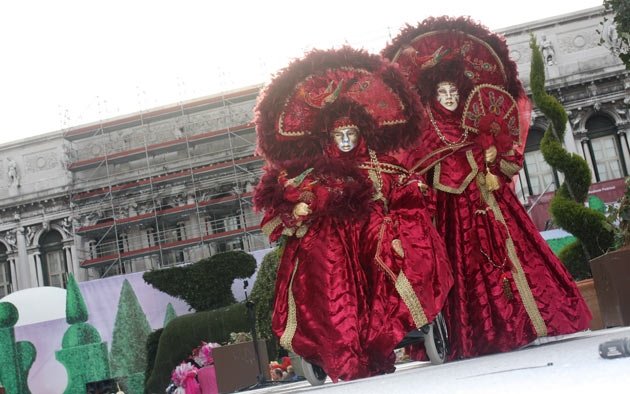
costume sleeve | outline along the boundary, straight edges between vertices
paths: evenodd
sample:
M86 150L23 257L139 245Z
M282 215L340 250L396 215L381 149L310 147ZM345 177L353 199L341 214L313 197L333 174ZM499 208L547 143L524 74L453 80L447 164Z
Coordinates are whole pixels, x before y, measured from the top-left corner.
M435 194L432 188L428 186L424 177L416 174L412 174L399 186L393 188L390 197L390 209L393 211L401 209L417 208L425 210L431 218L435 212Z
M523 155L514 149L510 151L499 155L498 160L498 164L500 172L510 180L521 170L523 162Z
M268 171L262 179L257 187L255 195L255 209L264 209L265 213L261 225L262 230L273 241L277 240L281 235L295 235L299 237L305 233L311 215L301 216L296 216L292 213L297 204L306 203L312 211L316 204L317 195L316 190L317 182L310 174L312 168L293 178L288 179L285 171Z

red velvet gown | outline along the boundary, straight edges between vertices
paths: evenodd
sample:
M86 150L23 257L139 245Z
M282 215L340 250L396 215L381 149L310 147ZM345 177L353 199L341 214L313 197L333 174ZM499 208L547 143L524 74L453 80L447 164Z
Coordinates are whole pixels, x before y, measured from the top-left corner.
M371 158L362 141L358 147L346 154L331 149L326 160L316 163L308 174L303 168L287 171L267 171L256 190L255 201L257 208L265 208L262 228L274 241L283 233L287 236L277 276L272 327L282 346L323 368L333 381L356 379L394 371L394 358L393 350L407 333L431 321L442 308L452 280L444 246L431 223L416 181L398 184L404 177L404 170L391 159ZM308 202L312 212L306 219L292 217L293 206L300 201ZM399 253L394 252L393 239L400 239ZM397 210L394 214L386 212L388 204ZM389 203L390 196L397 196L397 201ZM395 185L401 187L390 193Z
M444 314L449 329L450 359L457 359L516 349L541 337L572 333L589 328L591 315L571 276L543 239L515 194L510 182L522 165L523 156L513 150L499 153L491 172L499 177L500 189L490 192L485 184L485 159L483 150L473 134L464 139L460 125L462 112L450 112L435 102L432 109L442 139L433 125L422 134L422 144L405 159L406 166L414 172L426 174L437 195L436 225L447 246L455 280Z

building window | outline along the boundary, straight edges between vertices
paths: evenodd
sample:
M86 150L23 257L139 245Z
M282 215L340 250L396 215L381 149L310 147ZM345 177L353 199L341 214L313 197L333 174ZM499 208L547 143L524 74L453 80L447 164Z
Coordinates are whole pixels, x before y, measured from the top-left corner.
M150 227L146 229L147 243L148 247L150 247L154 246L158 244L158 237L157 233L153 227Z
M210 235L214 233L213 228L213 218L210 216L206 216L204 219L204 225L205 235Z
M10 264L7 258L7 251L4 245L0 243L0 298L1 298L11 293L11 275Z
M122 233L118 235L118 247L119 253L129 252L129 243L128 236L126 233Z
M623 177L628 175L625 161L622 154L621 141L613 120L603 115L595 115L587 120L586 125L588 141L587 142L595 175L595 181L600 182Z
M55 251L47 252L45 256L46 263L47 279L47 285L50 286L65 288L65 284L64 281L66 272L65 267L65 261L63 251Z
M62 245L62 236L56 231L49 231L42 239L41 243L42 261L42 269L44 276L44 285L65 288L66 284L67 271L67 264L65 254Z
M186 236L186 231L185 222L178 222L176 228L176 239L177 241L181 241L187 239Z
M528 176L528 185L530 189L530 195L538 195L546 192L555 191L556 187L553 170L551 166L545 161L541 151L539 150L530 152L526 152L524 156L524 160Z
M523 170L521 173L525 173L525 182L521 183L526 190L522 191L522 196L535 196L547 192L555 191L559 185L558 176L551 166L546 162L540 149L540 143L544 135L544 130L536 129L530 129L526 143L524 155Z
M620 164L618 147L615 140L615 136L605 136L590 141L597 170L599 177L598 181L603 181L620 178L622 175L621 164Z

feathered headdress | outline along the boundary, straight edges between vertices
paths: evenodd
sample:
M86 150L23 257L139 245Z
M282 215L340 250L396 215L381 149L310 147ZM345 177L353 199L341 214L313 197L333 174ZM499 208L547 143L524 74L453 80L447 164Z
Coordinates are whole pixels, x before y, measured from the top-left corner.
M407 25L393 41L382 52L383 56L399 64L409 80L416 88L423 101L427 102L435 96L435 90L438 83L444 81L454 82L458 87L460 95L465 101L465 114L473 110L467 106L479 103L471 96L482 97L489 102L491 95L495 97L504 96L502 100L516 103L517 123L510 131L516 145L524 145L529 123L530 104L518 75L517 65L509 56L509 49L504 38L492 32L486 27L466 17L453 17L444 16L427 18L416 26ZM473 130L472 122L464 116L462 125Z
M381 153L391 151L410 144L417 139L422 119L419 101L409 87L404 75L393 64L379 56L347 47L336 50L315 50L307 54L303 59L297 60L281 71L264 90L255 109L255 121L258 140L258 152L271 162L285 161L308 157L316 158L321 157L335 123L339 118L348 118L361 129L361 133L371 149Z

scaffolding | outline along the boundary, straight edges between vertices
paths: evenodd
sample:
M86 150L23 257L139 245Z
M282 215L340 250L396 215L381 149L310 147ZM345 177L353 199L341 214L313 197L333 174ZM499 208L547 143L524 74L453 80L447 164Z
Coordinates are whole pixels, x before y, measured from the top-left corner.
M260 90L259 86L112 120L66 132L63 136L70 148L68 169L72 175L70 194L75 243L80 267L89 269L90 277L101 277L194 262L218 252L237 249L252 251L269 247L269 242L259 229L260 217L253 211L252 192L262 173L263 159L254 155L256 144L256 134L252 123L254 107Z

